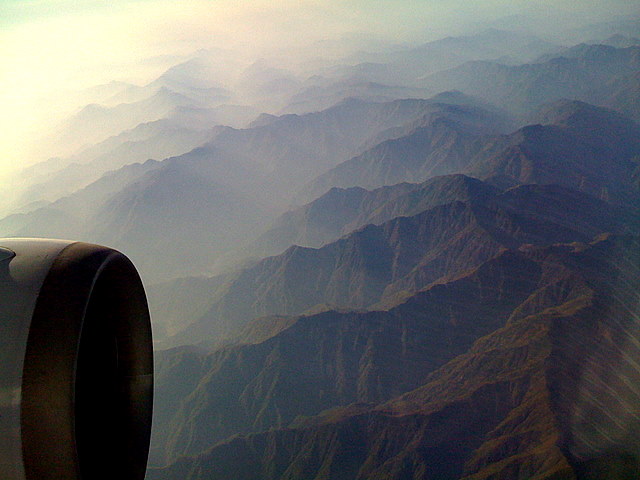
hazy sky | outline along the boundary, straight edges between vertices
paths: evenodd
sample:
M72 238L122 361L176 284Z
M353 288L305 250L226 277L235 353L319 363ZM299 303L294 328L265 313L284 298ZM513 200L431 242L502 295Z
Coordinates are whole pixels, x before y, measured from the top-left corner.
M147 0L0 0L0 99L4 112L0 119L0 172L41 159L30 154L33 142L58 120L78 106L72 91L114 79L141 82L150 80L169 64L160 55L188 54L199 48L213 45L262 54L272 48L296 45L358 33L401 42L431 40L448 33L457 34L472 22L516 14L523 11L552 18L572 19L583 22L595 21L607 15L637 12L637 0L521 1L485 0L481 1L439 0L416 1L404 0L300 0L270 1L188 0L181 1ZM156 61L141 61L154 56Z

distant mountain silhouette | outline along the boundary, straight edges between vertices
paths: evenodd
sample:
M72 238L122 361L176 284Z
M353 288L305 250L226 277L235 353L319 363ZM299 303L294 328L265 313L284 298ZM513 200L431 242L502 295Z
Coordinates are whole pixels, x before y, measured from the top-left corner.
M434 104L430 112L426 114L419 120L403 127L404 132L396 131L393 137L378 144L361 154L337 166L320 176L303 190L305 197L313 197L321 194L332 187L343 187L360 186L364 188L373 188L403 182L420 182L434 176L457 173L465 169L473 155L482 147L476 144L480 134L503 132L509 123L498 114L474 106L439 104Z
M57 136L57 142L62 145L70 146L75 150L104 140L125 130L135 128L138 124L158 120L165 117L174 109L179 106L198 105L195 100L164 87L162 87L150 96L133 103L123 103L113 107L107 107L96 104L89 104L59 127L60 132ZM66 152L71 154L74 150Z
M366 81L355 78L350 78L343 80L336 81L334 80L317 82L308 80L309 85L303 85L301 89L287 99L286 103L279 112L302 114L326 109L346 99L352 98L372 102L388 102L397 99L430 97L428 90L421 88L392 85L371 81Z
M108 172L132 163L143 162L152 158L157 160L184 153L206 142L212 135L209 129L203 130L187 128L169 119L163 119L137 125L134 129L128 130L84 150L64 160L65 165L53 171L39 173L39 165L29 168L28 180L30 184L15 203L22 204L45 200L54 201L87 186Z
M541 110L533 119L546 125L528 125L508 135L481 135L469 133L469 128L446 119L438 119L430 126L417 129L408 135L381 143L366 152L343 163L317 178L305 190L309 192L320 192L336 186L343 187L357 186L372 187L405 181L422 181L434 175L462 172L483 179L493 178L499 185L508 186L520 183L556 183L604 197L627 197L626 185L639 153L640 128L637 123L615 112L581 102L561 100Z
M509 135L488 143L473 161L467 172L480 178L498 177L519 183L556 183L590 193L600 197L620 201L627 196L628 180L636 164L635 158L640 152L640 126L629 119L610 111L579 102L562 101L555 104L541 114L541 121L551 125L529 125Z
M396 48L393 52L363 56L368 61L388 66L389 76L380 76L384 71L379 68L375 70L381 80L389 81L391 79L397 81L415 82L419 77L439 71L456 67L466 62L477 60L491 60L502 59L508 63L517 63L530 61L543 54L557 48L554 44L542 40L534 35L498 29L488 29L473 35L450 36L407 49Z
M207 269L207 259L215 258L216 254L259 227L264 216L264 211L252 198L224 185L205 175L200 165L174 164L150 172L109 199L87 223L87 231L102 243L127 251L149 278L166 278L168 270L172 270L176 276ZM176 245L188 244L188 248L176 249Z
M261 223L268 215L253 197L241 193L232 186L248 176L250 171L240 158L230 159L230 154L209 149L204 156L195 151L188 159L177 158L131 165L106 175L84 189L25 215L14 215L0 221L0 228L5 235L60 237L70 236L92 242L111 245L127 251L147 279L163 279L185 275L197 271L208 271L221 248L233 245L252 228L259 229ZM174 248L189 242L189 248Z
M591 43L599 43L619 48L626 48L634 46L640 46L640 38L632 37L627 36L619 34L615 34L609 37L608 37L600 42L588 42Z
M523 114L540 105L563 98L568 98L596 104L604 104L617 109L625 108L623 103L612 104L605 87L613 82L622 82L626 78L637 73L640 60L640 47L632 47L621 49L604 45L587 45L583 44L557 54L541 58L539 62L513 66L484 61L470 62L450 70L436 73L423 79L422 86L435 91L457 89L469 94L478 96L518 114ZM625 88L619 85L618 90Z
M292 189L305 183L309 177L322 172L360 152L362 145L381 132L417 120L434 108L431 100L400 100L383 103L367 102L355 99L349 99L321 112L302 115L284 115L253 128L241 130L229 129L219 134L211 143L217 147L256 160L256 176L264 175L262 181L285 198L292 196Z
M384 131L414 121L433 109L431 100L402 100L386 103L376 103L348 100L330 109L312 114L281 116L266 125L245 129L218 127L206 133L211 140L185 154L158 162L144 163L154 169L143 179L131 172L144 172L145 168L127 167L98 181L98 186L88 185L83 194L75 193L24 215L14 216L0 221L2 235L70 237L110 244L128 251L148 278L160 279L210 271L225 249L244 241L282 210L299 186L310 176L359 151L360 145ZM86 165L63 169L51 179L53 183L36 187L36 192L55 194L59 189L74 188L60 183L69 174L69 184L87 181L87 175L98 174L114 162L127 161L117 154L121 147L135 161L136 148L153 141L160 149L164 134L169 142L176 142L182 130L170 134L168 122L162 121L141 126L94 149L98 156L104 147L108 154L91 159ZM170 238L181 244L187 243L192 260L187 260L183 252L169 248ZM201 234L185 236L184 231L199 230L206 225ZM92 192L107 192L111 194L92 197ZM91 203L79 202L79 198L92 198ZM131 219L127 225L120 225L122 218ZM194 205L202 205L198 211L192 211Z

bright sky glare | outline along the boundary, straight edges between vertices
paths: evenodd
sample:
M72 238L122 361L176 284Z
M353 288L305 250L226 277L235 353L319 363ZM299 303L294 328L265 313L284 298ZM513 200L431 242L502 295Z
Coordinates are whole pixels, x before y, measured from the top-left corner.
M256 0L240 2L227 0L187 0L180 2L160 0L0 0L0 100L4 112L0 119L0 174L45 159L56 152L39 151L38 144L49 128L81 106L85 100L79 93L85 88L114 80L122 80L140 84L151 80L169 66L176 56L188 54L200 48L214 46L236 49L257 57L282 46L313 44L316 40L339 38L349 34L367 35L398 42L431 40L448 33L458 34L464 26L483 18L490 19L520 13L526 1L396 0ZM622 14L634 11L636 0L594 1L547 0L528 7L529 13L562 15L563 11L586 22L613 11Z

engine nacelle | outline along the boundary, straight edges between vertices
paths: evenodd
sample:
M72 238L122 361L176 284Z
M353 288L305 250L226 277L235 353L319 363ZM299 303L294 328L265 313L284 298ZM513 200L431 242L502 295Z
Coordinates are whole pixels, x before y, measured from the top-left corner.
M153 361L150 319L144 290L136 269L124 255L109 248L78 242L31 239L0 239L0 478L7 480L90 480L98 479L142 480L145 474L151 426L153 379Z

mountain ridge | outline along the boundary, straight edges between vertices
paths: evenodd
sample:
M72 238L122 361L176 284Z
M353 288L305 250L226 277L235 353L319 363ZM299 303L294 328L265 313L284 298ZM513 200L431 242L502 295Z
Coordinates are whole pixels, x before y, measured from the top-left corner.
M206 472L209 478L250 479L336 478L354 479L373 478L398 479L417 474L422 478L475 480L497 478L575 479L575 471L590 479L595 472L587 473L592 460L578 459L566 445L560 400L567 406L578 396L570 383L561 389L569 398L558 397L557 382L571 378L572 348L589 349L567 333L573 328L581 328L589 341L599 342L596 325L610 325L607 317L600 317L595 309L603 282L637 298L637 292L623 279L638 279L637 246L638 239L608 236L588 244L558 245L504 253L540 264L537 293L546 297L558 282L575 282L570 278L577 274L583 277L582 286L554 299L550 298L525 315L514 317L492 332L476 340L467 352L446 363L425 378L424 385L378 406L361 403L326 411L318 418L300 418L288 427L227 439L194 456L184 457L164 468L151 468L150 475L153 480L175 477L200 478L189 472ZM228 458L245 458L247 468L233 471L235 463ZM609 310L618 308L607 293L604 307ZM599 459L600 453L594 449L587 458ZM589 268L590 264L606 267L604 272ZM617 272L612 280L607 274ZM597 354L589 353L590 358L597 358ZM627 261L616 261L622 255ZM585 258L591 258L583 268Z
M265 315L299 313L318 304L330 304L342 307L362 308L390 300L404 291L412 292L443 277L455 274L461 268L472 268L496 254L503 248L514 248L525 243L541 244L586 239L602 232L629 228L624 226L629 216L619 217L619 211L592 197L553 186L523 186L493 197L479 197L468 203L458 201L434 207L412 217L398 217L379 226L368 225L345 237L317 249L293 246L280 255L267 258L240 273L225 289L222 297L212 305L210 312L173 340L182 342L235 329L234 322ZM525 215L517 211L528 202L533 206ZM544 215L539 212L543 205L547 210Z

